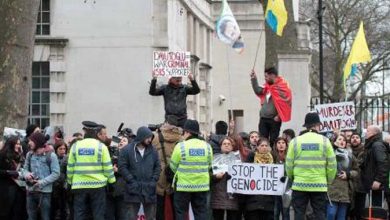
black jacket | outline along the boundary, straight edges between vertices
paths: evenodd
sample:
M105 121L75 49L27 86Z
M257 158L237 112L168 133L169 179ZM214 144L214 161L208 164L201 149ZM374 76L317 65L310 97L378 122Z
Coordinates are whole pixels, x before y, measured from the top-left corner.
M124 198L124 201L130 203L156 203L156 184L159 178L160 172L161 171L159 157L157 152L151 144L145 148L144 154L142 157L137 147L138 143L139 144L149 137L153 137L153 133L146 127L140 127L137 132L137 136L134 141L121 150L119 158L119 172L120 174L126 182L126 186Z
M211 134L208 142L211 146L213 151L213 155L221 153L220 143L222 139L226 137L226 135L223 135Z
M363 155L363 161L360 167L361 169L361 178L364 189L367 193L370 190L373 182L376 181L380 182L384 189L388 189L388 184L389 162L389 154L388 145L386 145L382 139L382 134L377 134L366 140L365 147Z
M164 99L165 113L166 116L171 115L176 115L179 119L187 117L187 113L186 96L189 95L195 95L200 93L199 86L195 80L191 81L192 86L185 85L181 85L178 87L174 87L169 84L165 84L157 88L156 84L157 80L153 79L150 86L149 94L153 96L158 96L163 95Z

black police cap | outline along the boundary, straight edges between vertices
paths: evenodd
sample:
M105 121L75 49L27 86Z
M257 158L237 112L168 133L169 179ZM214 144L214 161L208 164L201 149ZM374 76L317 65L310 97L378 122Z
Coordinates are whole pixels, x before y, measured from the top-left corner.
M89 129L96 130L102 127L101 126L101 125L98 124L92 121L83 121L82 124L84 126L83 129Z

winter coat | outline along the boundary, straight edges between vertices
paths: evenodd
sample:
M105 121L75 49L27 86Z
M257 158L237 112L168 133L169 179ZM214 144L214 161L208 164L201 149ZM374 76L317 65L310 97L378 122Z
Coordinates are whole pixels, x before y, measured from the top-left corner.
M248 211L260 210L269 211L273 211L274 209L274 196L268 195L246 195L245 198L245 209ZM248 163L254 163L255 154L253 151L248 157Z
M167 166L165 163L163 151L161 144L159 139L158 132L154 132L154 137L152 145L155 146L158 153L161 166L161 171L159 179L157 183L157 194L163 196L166 194L172 194L173 190L170 183L168 182L166 177L165 170ZM181 137L181 131L178 127L166 124L165 124L160 128L164 141L164 147L165 151L166 161L169 165L172 153L176 143L180 141Z
M156 84L158 80L152 79L150 87L149 94L153 96L158 96L163 95L164 99L164 103L165 113L166 116L171 115L176 115L179 119L187 117L187 113L186 96L189 95L197 95L200 91L199 86L195 80L191 81L192 86L184 85L180 85L179 87L175 87L170 84L165 84L157 88Z
M363 155L363 162L360 167L361 169L361 177L363 188L367 193L370 190L374 181L378 181L384 189L388 189L389 160L388 156L389 154L387 146L382 139L382 134L377 134L366 140L365 147Z
M348 167L345 171L347 175L347 179L345 180L341 179L336 176L336 177L333 182L329 185L328 190L328 194L331 200L331 201L338 202L347 203L351 203L353 196L354 189L352 180L358 177L358 164L356 158L354 158L353 154L346 149L343 150L347 152L348 152L349 163ZM339 163L338 166L339 168Z
M137 137L120 152L119 161L119 172L126 182L126 189L124 197L124 201L128 203L156 203L156 184L159 178L160 172L160 163L157 151L154 148L151 144L145 147L144 155L142 157L137 147L142 142L146 139L153 136L153 134L147 127L141 127L137 132Z
M351 147L353 155L356 160L358 171L358 175L357 177L353 179L353 184L355 192L359 192L364 193L365 190L364 190L361 179L361 171L360 167L363 162L364 145L362 144L358 145L360 146L355 147Z
M0 156L0 217L8 216L10 214L12 207L16 205L14 204L17 199L18 194L18 190L22 190L13 180L12 178L17 178L17 175L13 176L8 171L16 171L18 162L19 164L20 158L16 155L10 155L5 153L1 153Z
M60 169L60 175L58 179L53 183L53 194L52 194L54 199L66 199L65 191L66 177L66 173L67 161L68 157L66 156L62 157L58 157Z
M220 143L222 139L226 137L226 135L223 135L211 134L209 139L208 142L211 146L213 151L213 155L221 153Z
M229 195L227 192L227 176L229 176L225 174L222 178L223 179L217 179L214 175L213 177L211 187L211 207L212 209L233 210L239 210L239 206L237 198L231 194Z

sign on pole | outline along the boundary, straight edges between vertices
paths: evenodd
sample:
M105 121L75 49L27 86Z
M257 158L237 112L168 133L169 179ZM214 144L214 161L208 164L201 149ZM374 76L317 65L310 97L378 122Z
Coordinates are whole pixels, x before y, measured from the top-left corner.
M227 183L227 189L228 193L232 193L252 195L282 195L284 192L285 184L279 180L284 176L284 164L263 164L243 163L241 164L236 164L229 166L229 175L231 175L231 179Z
M321 121L320 132L324 132L333 131L334 129L343 130L351 130L356 129L357 124L355 118L355 107L354 102L343 102L339 103L334 103L318 105L315 106L315 109L319 115Z
M153 51L153 73L159 77L182 77L187 76L190 72L190 52L182 51L172 52L174 51Z

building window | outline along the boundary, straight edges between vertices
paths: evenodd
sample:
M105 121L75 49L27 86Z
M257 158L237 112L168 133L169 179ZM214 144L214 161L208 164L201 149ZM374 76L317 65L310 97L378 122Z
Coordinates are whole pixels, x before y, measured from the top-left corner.
M43 128L50 125L50 66L50 62L33 62L32 79L31 92L30 96L29 111L29 124L36 124Z
M37 22L36 35L50 35L50 0L40 0L40 7L39 9Z

